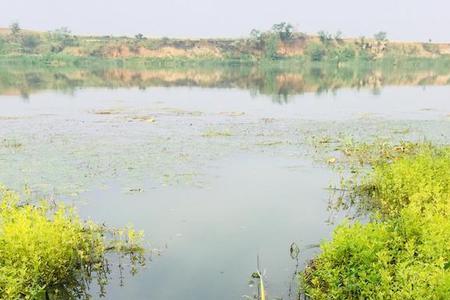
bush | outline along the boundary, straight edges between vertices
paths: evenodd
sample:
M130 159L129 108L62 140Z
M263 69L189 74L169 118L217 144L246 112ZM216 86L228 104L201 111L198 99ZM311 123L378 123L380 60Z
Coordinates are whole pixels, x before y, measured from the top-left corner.
M306 51L305 49L305 53L310 57L311 61L322 61L326 56L326 49L323 45L315 43L312 43L308 45Z
M379 42L386 42L388 40L387 37L387 32L381 31L375 34L374 33L374 38L377 42L381 43Z
M40 39L39 36L31 34L27 34L22 37L21 45L25 52L32 52L38 47L40 43Z
M136 243L140 237L135 231L129 231L126 237L116 236L114 240L107 241L105 237L106 229L92 223L85 223L81 221L72 209L61 206L53 208L43 202L37 206L19 203L18 195L1 187L0 195L0 295L7 299L43 299L51 297L56 299L89 298L87 288L93 278L97 278L98 284L102 287L106 284L109 268L106 257L106 253L113 250L129 254L133 261L143 261L138 258L142 250Z
M398 218L384 222L345 224L341 225L335 230L332 241L321 246L322 252L305 271L303 278L306 293L314 299L450 299L450 272L448 268L450 259L450 248L448 247L450 238L450 222L449 215L434 214L431 210L422 215L413 207L407 207Z
M435 206L447 203L450 197L450 148L436 149L424 148L417 155L401 157L392 163L386 162L377 163L374 167L374 171L365 183L365 189L370 191L370 198L374 200L379 206L381 212L386 215L394 215L404 208L412 204L421 207L431 204Z
M273 60L275 60L279 58L277 50L278 50L278 44L279 40L278 37L272 34L267 35L269 36L264 37L264 54L265 58Z
M352 224L347 222L337 227L333 235L332 241L323 243L321 247L322 252L306 269L302 277L302 283L306 293L314 299L450 299L450 289L450 148L435 149L425 146L416 154L400 156L385 162L375 162L373 172L365 182L363 191L369 191L369 196L376 204L372 222L365 224L358 222Z
M344 46L346 47L337 48L337 57L338 61L346 62L349 61L353 60L355 57L355 51L352 47L348 46Z
M320 40L322 44L329 45L333 40L333 38L331 34L327 32L322 30L323 31L319 31L318 34Z

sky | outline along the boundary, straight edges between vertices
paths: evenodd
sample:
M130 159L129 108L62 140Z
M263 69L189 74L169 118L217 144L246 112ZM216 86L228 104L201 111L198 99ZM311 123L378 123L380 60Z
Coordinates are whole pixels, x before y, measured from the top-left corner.
M386 31L390 40L406 40L450 42L450 0L281 0L230 0L222 1L200 0L46 0L0 0L0 27L7 27L14 21L18 21L23 28L47 31L65 26L77 34L114 35L134 35L138 33L153 37L246 37L253 28L264 30L269 29L272 24L284 21L289 22L295 26L297 30L311 34L323 30L333 33L340 30L347 37L372 36L377 31Z

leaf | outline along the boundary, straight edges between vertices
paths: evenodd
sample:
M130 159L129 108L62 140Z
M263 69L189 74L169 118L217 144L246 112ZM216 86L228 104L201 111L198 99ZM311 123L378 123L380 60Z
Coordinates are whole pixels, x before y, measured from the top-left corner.
M261 295L260 300L264 300L266 299L265 295L265 291L263 279L261 275L258 270L258 273L260 281L260 291Z
M296 243L294 241L290 246L290 255L292 259L297 259L299 255L300 251L300 250Z

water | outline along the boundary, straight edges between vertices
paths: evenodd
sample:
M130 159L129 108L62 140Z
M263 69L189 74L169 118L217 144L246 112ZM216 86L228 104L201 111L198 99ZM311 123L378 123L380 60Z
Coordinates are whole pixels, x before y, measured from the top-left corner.
M124 287L120 286L117 271L113 272L107 290L107 299L239 299L256 291L248 283L251 273L256 270L256 259L259 255L269 296L295 299L295 293L289 295L289 290L296 287L292 280L295 264L289 254L289 245L294 242L300 246L300 262L302 267L319 249L310 247L329 237L334 227L343 216L327 210L330 195L327 188L338 177L315 152L309 141L312 136L351 136L364 140L383 137L395 140L408 139L425 139L446 144L450 138L450 86L440 80L424 85L406 84L395 80L387 86L370 87L347 84L328 92L314 88L316 81L300 88L296 80L280 98L280 87L269 89L265 84L255 89L259 81L240 75L220 75L203 77L184 72L176 78L190 75L195 79L168 82L169 74L158 81L155 76L150 83L120 81L116 78L114 88L92 80L62 88L55 82L35 77L25 90L2 83L0 99L0 182L17 189L27 185L35 192L58 197L75 205L83 217L113 226L133 224L135 228L144 230L151 248L157 248L160 255L153 254L151 262L134 277L126 275Z
M83 215L91 216L111 224L127 224L131 219L137 228L144 229L149 240L162 249L162 256L154 258L147 270L128 280L124 287L119 289L113 284L109 286L111 299L122 299L130 296L135 299L237 299L246 294L251 295L252 291L247 284L251 273L255 271L257 254L266 273L270 295L286 296L295 264L289 256L289 247L292 242L305 246L318 243L321 237L328 236L332 226L327 225L327 194L324 189L331 173L325 169L312 167L311 163L295 160L261 157L238 156L220 162L215 173L216 177L207 188L184 188L156 189L137 195L118 197L120 191L116 189L92 192L84 195L88 203L82 210ZM300 258L305 259L313 252L305 251Z

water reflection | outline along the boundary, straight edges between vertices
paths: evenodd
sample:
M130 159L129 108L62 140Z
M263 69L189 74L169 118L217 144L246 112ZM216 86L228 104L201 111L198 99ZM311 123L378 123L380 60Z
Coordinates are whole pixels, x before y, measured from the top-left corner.
M94 87L106 87L110 88L129 87L136 87L143 89L150 87L171 87L175 86L221 88L236 88L249 90L252 95L271 95L274 102L285 103L290 100L290 96L306 93L333 93L342 88L371 89L374 94L378 94L383 86L392 85L450 85L450 69L444 67L428 66L413 68L389 66L375 67L361 66L357 65L350 67L320 66L307 66L300 68L269 68L244 66L232 67L184 69L183 68L134 70L130 69L106 68L102 69L48 68L35 68L31 71L24 69L8 67L0 70L0 95L6 95L10 94L21 95L25 100L30 94L43 90L61 90L69 93L79 88Z

